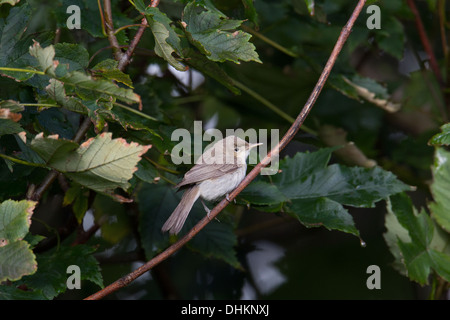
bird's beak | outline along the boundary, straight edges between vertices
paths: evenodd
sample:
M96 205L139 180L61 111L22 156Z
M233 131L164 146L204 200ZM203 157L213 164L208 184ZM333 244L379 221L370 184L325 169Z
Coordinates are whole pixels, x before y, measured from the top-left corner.
M257 143L253 144L249 144L248 149L249 150L251 150L253 148L263 144L264 143Z

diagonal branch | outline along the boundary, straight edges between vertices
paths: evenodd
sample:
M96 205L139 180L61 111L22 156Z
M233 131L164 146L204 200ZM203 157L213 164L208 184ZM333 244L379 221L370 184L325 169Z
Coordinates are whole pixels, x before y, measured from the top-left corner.
M110 0L104 0L103 5L104 3L104 25L107 36L110 43L111 44L113 53L116 61L120 61L123 55L123 53L121 49L115 34L114 26L112 17L111 2Z
M148 26L148 22L146 18L144 18L146 17L142 18L141 25L127 50L118 61L119 61L118 67L121 71L122 70L130 63L131 59L131 57L145 30ZM150 6L151 7L157 7L159 4L160 0L152 0Z
M129 274L117 280L108 286L86 298L88 300L98 300L127 285L146 272L169 257L183 246L189 241L203 228L221 212L252 180L256 178L263 168L267 166L271 161L272 157L277 156L282 149L286 147L298 131L312 108L318 97L330 73L343 46L351 32L351 30L365 3L365 0L359 0L357 5L347 23L343 28L339 37L318 81L305 105L296 119L293 124L275 148L271 150L267 156L249 173L234 191L229 194L229 200L223 199L215 208L211 210L209 217L207 215L201 220L184 236L164 251L140 267Z
M430 66L437 79L442 86L443 83L443 78L437 61L429 39L426 33L425 28L421 19L420 14L415 4L414 0L407 0L407 3L415 17L416 26L423 46L430 60Z

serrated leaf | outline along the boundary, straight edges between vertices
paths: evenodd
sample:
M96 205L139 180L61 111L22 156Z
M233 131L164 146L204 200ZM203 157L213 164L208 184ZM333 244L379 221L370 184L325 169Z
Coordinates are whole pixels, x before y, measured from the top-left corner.
M436 246L431 244L435 243L434 239L441 236L436 231L436 227L431 219L424 210L418 215L409 197L404 192L390 197L390 201L388 204L388 210L394 213L400 225L408 232L409 238L404 236L404 231L401 232L397 239L397 245L402 258L401 261L406 268L408 277L422 285L428 283L428 277L432 269L436 271L439 275L448 281L450 280L450 255L438 251ZM387 230L392 233L394 230Z
M281 172L273 177L273 183L282 194L289 200L285 204L288 212L308 227L323 226L329 229L335 229L359 236L359 231L355 228L353 220L343 205L358 207L373 207L376 202L386 198L390 195L409 189L409 187L396 179L392 173L385 171L378 167L368 169L357 167L350 168L336 164L327 166L331 153L338 148L325 148L316 152L310 153L298 153L292 158L287 158L280 161Z
M183 20L182 24L184 27L189 40L193 44L211 60L220 62L229 61L240 63L239 61L252 61L261 62L255 50L255 46L250 42L251 35L242 31L234 30L241 25L243 21L227 19L220 11L207 9L198 13L198 5L195 1L187 4L183 12Z
M23 239L28 232L31 221L31 216L37 202L24 200L21 201L7 200L0 204L0 282L7 279L13 281L20 279L22 276L34 273L37 267L34 255L28 243Z
M45 89L49 96L53 100L67 110L79 113L86 113L86 108L83 104L78 98L74 97L67 96L65 91L63 82L55 79L49 79L49 85Z
M31 43L31 37L22 38L31 17L32 10L28 2L22 5L11 9L6 19L0 19L0 67L7 67L20 68L28 66L31 59L28 52L28 47ZM33 73L9 71L0 71L4 75L11 77L19 81L24 81L32 77Z
M432 145L439 146L446 145L446 146L450 145L450 123L448 123L441 126L441 132L435 135L430 139L429 144Z
M173 187L163 183L156 184L145 184L139 194L139 207L142 214L140 217L140 232L144 249L148 260L169 244L169 238L167 233L161 233L161 227L176 207L180 200L180 196ZM194 250L207 257L213 257L221 259L235 267L239 266L234 247L237 241L232 227L228 223L224 222L211 221L190 243L189 248ZM198 200L194 205L181 231L181 235L191 229L206 213Z
M131 88L133 88L132 80L128 74L126 74L117 68L118 62L109 58L98 63L91 71L96 77L101 77L109 80L113 80L124 84Z
M342 204L358 207L373 207L376 202L386 198L390 195L406 190L410 189L410 187L399 181L392 173L385 171L378 167L369 169L357 167L350 168L336 164L330 165L325 170L316 169L312 172L299 170L292 175L292 169L281 162L281 170L280 177L276 177L280 191L284 193L289 199L307 199L323 197L327 197ZM287 180L287 184L282 182Z
M257 29L258 27L258 14L254 6L254 1L252 0L242 0L243 5L245 10L245 14L248 19L254 24Z
M432 217L448 232L450 232L450 210L449 212L450 204L450 153L443 148L436 148L434 165L432 169L433 175L433 182L430 187L434 201L429 204L429 208L432 214Z
M403 25L397 18L393 16L389 16L383 21L382 32L375 32L375 38L380 48L399 60L403 59L404 49L404 34Z
M26 275L32 274L36 271L37 267L34 254L26 241L21 240L19 241L15 241L4 246L0 247L0 282L7 280L15 281L21 278Z
M85 245L77 245L75 246L61 246L56 250L46 253L37 255L37 260L39 267L36 273L30 276L24 277L21 281L26 284L28 289L35 292L39 292L47 299L52 299L67 290L67 281L68 277L67 268L71 265L77 265L80 269L80 276L81 280L87 280L103 288L103 281L101 271L98 262L93 255L95 249Z
M234 267L239 268L241 267L234 248L237 244L237 237L233 230L232 226L226 223L215 223L211 222L195 237L188 243L188 247L199 252L206 257L213 257L224 261ZM206 214L199 206L194 213L198 212L202 218Z
M31 216L35 207L36 202L24 200L21 201L7 200L0 204L0 246L20 240L22 240L28 232L29 227L31 223Z
M240 94L240 90L236 87L233 81L224 70L219 67L216 62L209 60L205 55L201 54L193 49L188 48L183 51L184 53L186 63L204 74L214 79L223 85L235 94Z
M262 181L255 181L245 188L239 195L238 200L247 203L255 205L270 205L279 203L284 202L288 200L288 198L280 192L276 186L266 182Z
M161 232L161 228L164 223L176 206L179 200L172 189L166 185L162 184L153 185L149 184L145 184L139 193L138 200L139 207L141 214L139 218L139 230L143 247L145 251L146 258L150 259L159 251L168 245L169 239L167 234Z
M89 54L86 48L79 44L65 43L58 43L54 45L55 55L54 59L58 61L62 64L68 64L68 72L75 71L83 71L88 67L89 61Z
M164 59L177 70L182 71L186 71L187 69L184 65L173 57L171 53L175 52L179 55L182 56L180 44L180 40L174 29L170 25L171 21L164 13L160 12L158 8L148 7L145 11L145 15L154 36L155 42L155 47L154 49L156 54Z
M128 144L123 138L112 139L112 133L102 133L102 134L88 140L78 147L76 143L67 140L57 139L49 137L45 138L41 135L37 136L31 143L31 148L36 151L49 166L61 172L81 185L99 192L108 193L119 187L125 190L129 187L128 181L132 176L141 157L151 146L142 146L133 142Z
M359 236L359 232L354 225L354 222L352 217L344 207L339 203L324 197L320 198L303 200L294 200L288 204L287 203L288 211L303 224L308 227L316 227L323 226L330 230L334 229Z
M73 87L79 90L78 94L81 94L80 90L84 90L84 94L96 99L112 97L127 103L137 103L141 104L141 100L139 96L129 89L119 87L110 81L102 80L95 80L91 77L79 71L68 72L68 65L60 64L58 60L54 60L55 54L55 48L51 45L43 48L36 41L30 49L30 54L37 59L41 70L50 77L58 80L66 85Z
M22 127L16 122L13 121L9 119L0 119L0 136L10 134L14 134L23 131Z

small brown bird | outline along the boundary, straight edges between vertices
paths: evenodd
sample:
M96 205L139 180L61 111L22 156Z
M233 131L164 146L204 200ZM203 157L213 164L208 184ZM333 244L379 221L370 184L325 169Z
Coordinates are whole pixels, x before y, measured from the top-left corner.
M177 234L183 226L187 217L195 202L199 197L209 201L213 201L218 199L225 195L228 200L228 193L236 188L246 175L246 170L247 166L246 161L251 149L262 144L260 143L250 144L236 136L232 135L216 142L212 147L205 151L195 164L185 175L181 182L175 186L178 188L185 187L186 189L179 204L165 223L162 228L162 232L169 231L170 234ZM202 201L202 203L209 216L209 210Z

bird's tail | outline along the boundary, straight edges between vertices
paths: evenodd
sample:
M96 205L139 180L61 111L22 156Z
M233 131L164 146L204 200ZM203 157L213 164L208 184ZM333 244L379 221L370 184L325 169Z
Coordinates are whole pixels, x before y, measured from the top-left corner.
M183 226L195 202L198 198L200 194L199 186L193 186L185 191L183 195L179 204L165 223L162 228L162 232L169 231L170 234L175 234L179 233Z

